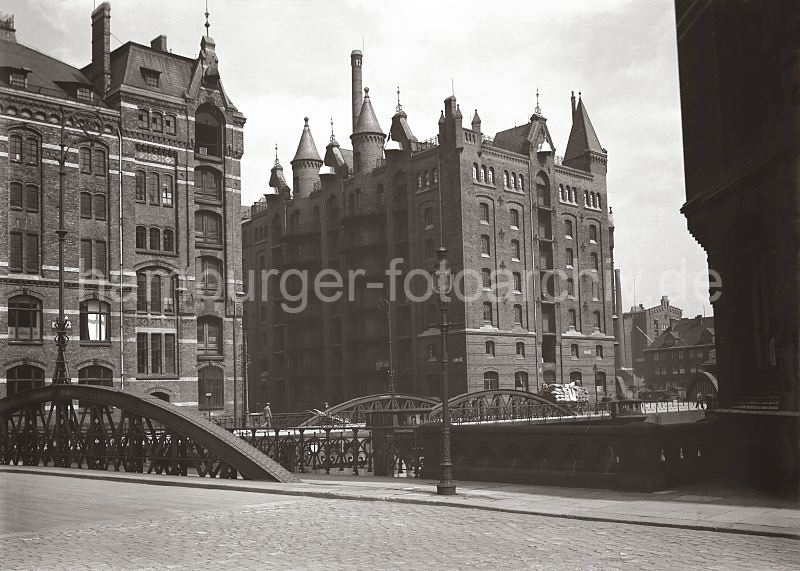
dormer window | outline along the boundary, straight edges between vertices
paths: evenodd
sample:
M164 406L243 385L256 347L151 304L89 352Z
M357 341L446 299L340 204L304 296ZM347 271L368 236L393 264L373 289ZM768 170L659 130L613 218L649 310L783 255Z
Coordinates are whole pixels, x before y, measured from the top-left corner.
M155 70L145 68L141 68L141 71L145 84L150 87L159 87L159 80L160 72Z
M87 87L78 87L76 91L76 96L78 100L85 101L91 101L92 98L90 89Z
M9 74L9 84L16 87L27 88L27 77L29 70L23 68L19 69L11 70Z

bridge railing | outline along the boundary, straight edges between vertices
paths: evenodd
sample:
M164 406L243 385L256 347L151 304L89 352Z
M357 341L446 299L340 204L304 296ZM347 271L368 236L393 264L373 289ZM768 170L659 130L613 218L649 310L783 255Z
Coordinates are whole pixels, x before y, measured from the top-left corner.
M592 404L586 403L567 403L566 407L571 413L562 412L546 404L492 405L460 406L450 410L450 419L452 424L493 423L516 422L514 423L548 423L555 422L562 423L566 421L574 422L581 419L594 420L611 417L605 403ZM441 422L441 417L437 415L430 420L436 423Z

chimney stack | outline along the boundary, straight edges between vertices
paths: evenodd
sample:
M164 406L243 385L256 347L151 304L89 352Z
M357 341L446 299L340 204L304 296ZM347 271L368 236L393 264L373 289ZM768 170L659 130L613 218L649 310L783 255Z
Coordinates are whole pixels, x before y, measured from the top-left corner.
M95 91L102 96L106 94L110 86L111 80L110 51L110 6L109 2L103 2L91 14L92 26L92 49L91 78Z
M167 43L167 35L162 34L151 40L150 44L151 48L164 52L168 52Z
M355 132L357 122L361 109L363 101L362 96L362 66L363 56L361 50L355 50L351 52L351 72L352 94L352 132Z
M6 14L0 13L0 40L16 43L14 20L14 16Z

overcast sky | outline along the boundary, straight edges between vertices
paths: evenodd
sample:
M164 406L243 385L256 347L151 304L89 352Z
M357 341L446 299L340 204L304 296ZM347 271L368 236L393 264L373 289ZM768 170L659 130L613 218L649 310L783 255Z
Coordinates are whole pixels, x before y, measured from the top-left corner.
M443 99L451 94L451 78L467 125L474 109L478 108L487 135L526 122L534 109L536 88L559 155L564 153L570 127L570 90L580 91L600 140L608 152L608 198L616 223L615 260L623 275L623 306L628 309L635 302L651 306L664 294L688 316L711 311L707 298L706 257L688 231L679 209L685 198L673 0L578 0L501 2L262 0L209 0L211 35L216 40L222 80L231 99L246 116L242 203L255 202L266 190L276 142L283 165L288 171L307 115L321 155L329 139L331 115L338 141L349 148L350 112L350 51L364 46L364 81L383 129L387 129L396 104L397 85L412 128L419 140L434 136ZM94 0L4 0L2 10L16 15L17 40L80 68L91 60L90 15ZM204 27L204 0L112 0L112 50L128 40L145 44L159 34L167 34L169 49L181 55L196 57Z

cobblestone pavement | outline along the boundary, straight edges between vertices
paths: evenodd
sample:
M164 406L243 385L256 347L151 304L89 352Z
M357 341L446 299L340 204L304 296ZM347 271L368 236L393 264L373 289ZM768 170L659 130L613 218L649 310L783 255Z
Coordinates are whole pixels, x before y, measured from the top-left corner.
M377 569L549 568L558 569L670 569L691 567L709 569L795 569L800 561L800 543L796 540L571 520L461 508L362 501L281 496L222 490L204 490L18 474L0 474L0 568L165 568L232 567L308 569L366 568Z

